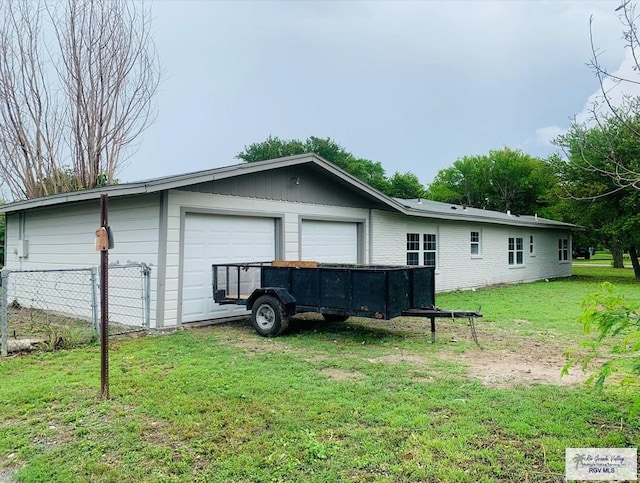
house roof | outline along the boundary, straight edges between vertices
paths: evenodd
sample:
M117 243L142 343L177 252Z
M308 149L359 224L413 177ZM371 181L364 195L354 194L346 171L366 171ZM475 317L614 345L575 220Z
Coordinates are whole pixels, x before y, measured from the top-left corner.
M533 226L551 228L574 228L574 225L541 218L534 216L521 216L487 210L470 208L427 200L407 200L389 197L314 153L290 156L271 160L240 164L183 174L162 177L146 180L59 194L0 205L0 212L10 213L45 207L51 207L68 203L99 199L102 194L106 193L111 197L129 196L156 192L277 169L295 166L314 165L337 177L362 195L381 204L391 210L410 216L450 220L483 222L519 226Z
M0 212L8 213L36 208L53 206L73 202L99 199L102 194L106 193L111 197L129 196L156 192L245 175L294 166L315 165L337 176L366 195L387 204L388 197L327 161L314 154L302 154L275 159L250 163L245 163L176 175L154 178L146 180L52 195L0 205Z
M473 221L519 226L541 226L551 228L577 228L577 226L567 223L542 218L535 215L522 215L475 208L455 204L438 202L424 199L414 199L408 200L395 198L399 203L403 204L409 214L439 219Z

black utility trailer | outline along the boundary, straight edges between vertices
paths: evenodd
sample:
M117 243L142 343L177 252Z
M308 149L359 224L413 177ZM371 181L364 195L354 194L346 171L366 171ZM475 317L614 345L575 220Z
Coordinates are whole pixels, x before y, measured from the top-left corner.
M275 261L269 262L212 265L213 279L213 295L215 303L243 305L252 312L251 318L254 329L262 336L273 337L285 331L290 316L297 313L310 312L320 313L328 321L343 321L352 316L382 319L389 319L403 315L431 318L432 343L435 339L435 317L453 317L468 318L473 326L473 318L482 316L477 312L440 310L435 305L435 286L434 267L420 266L392 266L325 264L302 261Z

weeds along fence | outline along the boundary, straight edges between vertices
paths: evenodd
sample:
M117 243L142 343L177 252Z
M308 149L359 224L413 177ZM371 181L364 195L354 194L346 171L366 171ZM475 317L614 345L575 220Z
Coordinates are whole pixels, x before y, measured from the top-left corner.
M99 269L95 268L80 268L76 269L34 270L2 270L2 292L0 313L1 319L1 354L6 355L10 352L29 349L35 345L43 346L48 349L66 348L87 342L99 335L100 307ZM143 263L128 263L109 266L109 331L111 335L149 329L150 317L150 267Z

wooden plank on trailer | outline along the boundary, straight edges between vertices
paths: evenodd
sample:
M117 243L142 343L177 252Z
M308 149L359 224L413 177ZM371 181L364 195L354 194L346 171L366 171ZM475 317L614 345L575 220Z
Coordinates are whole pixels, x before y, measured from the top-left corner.
M280 260L276 260L272 262L272 266L277 267L282 267L305 268L318 268L318 262L314 261L300 261Z

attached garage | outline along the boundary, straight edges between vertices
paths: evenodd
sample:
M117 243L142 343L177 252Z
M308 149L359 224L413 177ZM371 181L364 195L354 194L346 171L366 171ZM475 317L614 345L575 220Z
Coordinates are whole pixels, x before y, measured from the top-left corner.
M247 312L241 307L230 305L219 305L213 302L211 287L212 274L211 265L218 263L250 262L269 261L276 259L276 233L277 219L266 217L216 215L200 213L186 213L184 221L182 289L182 322L191 322L243 314Z
M301 259L306 260L329 263L363 263L359 258L360 249L359 223L344 221L331 221L302 219L300 233L301 241Z
M407 244L409 239L437 236L436 290L451 290L501 283L512 283L571 275L571 260L558 250L559 243L571 247L571 225L533 216L520 216L421 200L391 199L314 154L247 163L143 181L50 196L0 205L0 212L6 213L6 269L11 270L36 270L46 268L86 268L97 264L93 237L100 212L100 195L109 194L111 226L116 246L109 252L112 263L143 262L151 267L149 306L151 328L174 327L185 323L247 314L243 307L213 303L211 264L281 260L310 260L327 263L352 263L382 265L405 265L408 253L419 251L422 258L431 248ZM512 265L508 256L508 239L524 240L530 245ZM63 226L54 234L50 226Z

